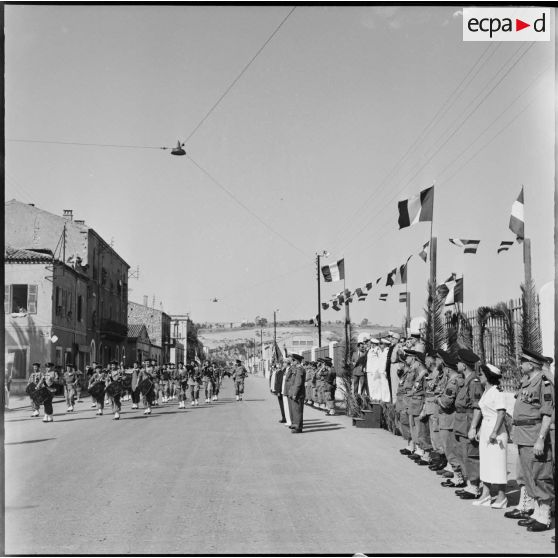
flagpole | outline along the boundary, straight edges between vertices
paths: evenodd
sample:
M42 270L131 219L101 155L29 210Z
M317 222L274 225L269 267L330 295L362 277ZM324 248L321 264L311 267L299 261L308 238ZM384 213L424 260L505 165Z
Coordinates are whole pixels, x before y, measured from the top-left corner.
M524 274L525 279L524 279L526 287L531 284L532 275L531 270L531 244L530 239L527 238L525 232L525 205L526 207L525 198L525 188L522 183L523 201L523 231L524 235L523 244Z
M317 273L318 293L318 346L321 347L321 292L320 269L320 255L316 254Z
M430 282L432 291L434 296L436 296L436 277L437 243L437 239L433 235L434 202L435 196L433 192L432 209L432 217L430 231ZM434 344L435 334L435 320L431 320L432 324L432 341ZM435 180L433 185L435 185Z
M344 267L344 278L343 278L345 302L345 348L346 346L345 355L345 367L347 367L350 360L350 334L349 330L350 326L350 318L349 303L346 291L346 263L343 255Z

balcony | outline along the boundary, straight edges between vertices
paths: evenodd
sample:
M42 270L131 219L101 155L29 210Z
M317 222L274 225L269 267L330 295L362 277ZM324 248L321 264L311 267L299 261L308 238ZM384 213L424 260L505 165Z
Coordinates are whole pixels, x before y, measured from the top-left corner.
M121 323L114 320L106 319L101 320L100 334L102 339L109 339L119 341L126 339L127 335L127 325Z

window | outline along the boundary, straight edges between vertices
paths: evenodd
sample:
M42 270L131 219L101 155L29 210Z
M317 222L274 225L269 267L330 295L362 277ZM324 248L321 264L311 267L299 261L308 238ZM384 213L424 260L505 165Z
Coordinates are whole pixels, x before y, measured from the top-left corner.
M37 313L37 285L17 284L12 285L5 285L5 314L14 313Z
M77 299L77 319L78 323L83 321L82 310L83 302L83 298L80 294Z
M7 349L8 355L13 354L13 360L11 372L12 372L12 379L27 379L27 349ZM9 357L7 360L9 361Z

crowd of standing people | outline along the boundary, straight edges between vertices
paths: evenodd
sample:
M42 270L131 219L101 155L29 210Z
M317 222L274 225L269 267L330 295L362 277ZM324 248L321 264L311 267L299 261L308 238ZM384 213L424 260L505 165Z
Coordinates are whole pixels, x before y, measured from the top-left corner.
M153 407L166 403L178 401L178 408L185 409L188 398L191 406L199 406L200 392L204 397L204 402L208 404L218 400L221 384L225 376L230 376L234 382L236 401L242 401L244 391L244 381L249 373L238 359L233 367L215 365L206 360L203 364L197 362L157 365L155 360L147 360L142 363L134 362L132 368L125 368L123 364L112 360L106 367L94 362L83 373L79 371L70 363L66 363L64 373L50 361L42 370L40 363L34 363L28 381L26 391L30 398L33 418L40 416L40 406L44 411L43 423L53 422L53 398L62 385L67 407L66 413L73 413L76 402L82 402L82 392L85 388L91 398L91 407L96 409L96 415L103 415L106 404L110 405L114 420L120 420L122 400L132 400L131 409L138 409L141 401L145 415L150 415Z

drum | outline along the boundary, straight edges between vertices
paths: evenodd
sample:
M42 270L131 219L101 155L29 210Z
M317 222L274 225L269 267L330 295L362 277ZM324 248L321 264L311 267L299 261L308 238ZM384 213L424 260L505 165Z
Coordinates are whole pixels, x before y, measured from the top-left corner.
M110 383L106 388L105 392L109 397L113 397L113 398L118 396L122 393L123 389L123 385L121 381L117 380Z
M103 398L105 390L105 386L104 382L100 381L101 382L97 382L90 387L88 391L91 396L98 400L102 398Z
M153 386L153 383L147 378L145 378L139 382L137 387L137 391L138 391L143 395L147 395L151 390Z
M49 389L45 386L35 390L32 395L33 400L37 405L41 405L50 398L52 398L52 395Z
M31 396L32 394L36 389L36 384L32 382L28 384L25 390L25 391L27 395Z
M132 374L125 374L122 381L123 389L127 391L132 391Z

